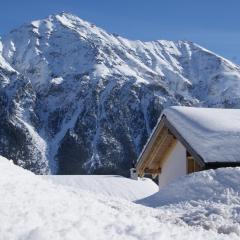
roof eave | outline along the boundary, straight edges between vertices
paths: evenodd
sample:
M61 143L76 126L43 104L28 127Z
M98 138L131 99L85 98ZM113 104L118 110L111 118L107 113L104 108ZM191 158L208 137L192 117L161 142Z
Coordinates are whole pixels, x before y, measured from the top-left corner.
M205 163L205 169L214 169L224 167L240 167L240 161L230 162L220 162L214 161L216 162L209 162Z
M170 131L183 145L187 150L194 158L199 163L201 167L205 167L206 163L204 160L204 159L189 143L179 132L171 123L167 118L165 115L163 115L162 120L164 123L164 124Z

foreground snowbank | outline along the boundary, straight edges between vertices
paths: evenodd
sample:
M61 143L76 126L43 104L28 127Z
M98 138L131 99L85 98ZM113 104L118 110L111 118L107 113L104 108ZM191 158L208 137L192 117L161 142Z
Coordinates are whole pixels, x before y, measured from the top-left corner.
M77 189L81 189L95 193L116 198L122 198L130 201L134 201L145 198L159 191L158 185L154 183L151 179L145 178L137 180L134 180L120 176L108 175L76 175L72 176L68 175L46 175L42 178L51 180L54 183L73 187Z
M238 239L239 237L233 234L227 235L219 234L213 231L207 231L198 227L191 227L173 215L173 212L160 209L149 208L131 203L124 200L119 201L104 197L71 187L55 184L18 167L12 164L4 158L0 157L0 239L46 240L51 239L57 240L62 239L66 240L71 239L168 239L210 239Z
M161 209L170 210L176 214L174 215L190 225L201 226L207 229L212 229L220 233L228 234L234 232L240 236L240 183L239 185L240 177L240 168L223 168L221 169L204 171L188 175L180 178L175 182L162 189L161 191L151 196L137 202L152 207L160 207Z

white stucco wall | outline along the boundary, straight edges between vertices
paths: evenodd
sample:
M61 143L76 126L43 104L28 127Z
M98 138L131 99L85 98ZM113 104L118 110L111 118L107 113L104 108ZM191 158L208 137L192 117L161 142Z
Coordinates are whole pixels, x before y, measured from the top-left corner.
M173 150L164 163L161 170L161 174L159 176L159 188L161 188L166 185L168 184L177 178L183 175L186 175L187 171L186 151L185 147L178 141L176 145Z

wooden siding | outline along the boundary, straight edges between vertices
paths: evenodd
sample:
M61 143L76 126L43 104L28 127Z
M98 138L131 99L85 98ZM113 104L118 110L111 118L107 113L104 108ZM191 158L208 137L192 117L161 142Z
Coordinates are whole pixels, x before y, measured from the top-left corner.
M150 173L148 174L156 175L160 173L162 164L165 160L172 149L175 145L177 141L175 137L169 132L168 128L167 128L162 125L158 129L153 135L149 143L148 144L147 148L143 153L137 165L136 169L138 173L140 176L144 176L145 173Z
M189 174L194 172L201 171L202 169L202 168L196 160L191 156L187 156L187 173Z

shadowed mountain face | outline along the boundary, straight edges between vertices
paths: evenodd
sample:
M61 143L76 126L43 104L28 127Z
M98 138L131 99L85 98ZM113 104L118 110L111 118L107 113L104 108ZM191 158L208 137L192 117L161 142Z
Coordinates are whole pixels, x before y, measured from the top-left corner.
M38 174L116 174L128 175L128 170L136 159L157 121L163 108L172 105L187 105L217 107L240 107L240 67L220 57L193 43L184 41L155 41L151 42L131 41L107 32L70 14L50 15L47 19L36 21L12 31L0 40L0 154L11 159L18 164Z

